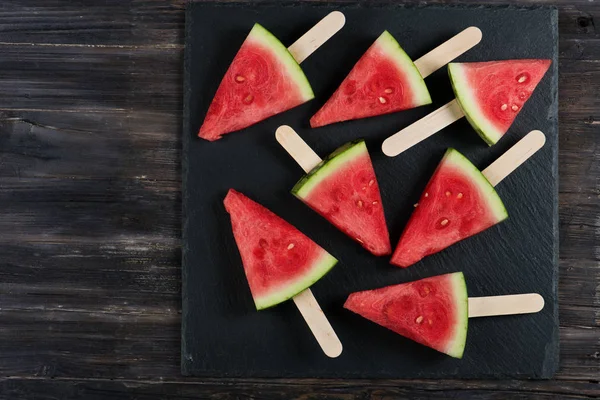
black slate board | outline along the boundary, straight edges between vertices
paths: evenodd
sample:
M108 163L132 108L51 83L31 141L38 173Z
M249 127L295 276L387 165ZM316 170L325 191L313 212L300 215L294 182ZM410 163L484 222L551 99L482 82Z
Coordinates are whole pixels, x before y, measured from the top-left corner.
M236 4L199 3L188 5L186 25L183 174L184 181L182 373L186 375L208 376L265 377L464 378L551 377L558 365L557 260L558 249L557 212L557 10L548 8L482 7L405 7L397 5L335 4ZM497 187L510 215L509 220L406 269L394 268L387 259L373 257L288 193L303 172L274 140L275 129L282 124L291 124L322 157L347 141L360 137L366 137L380 183L392 240L395 245L419 195L447 147L455 147L483 169L531 129L542 129L548 137L544 148ZM522 58L552 58L552 66L505 137L489 149L464 119L396 158L386 158L379 149L384 138L449 101L453 96L445 68L425 79L435 104L404 112L311 130L307 121L335 89L358 58L384 29L389 30L414 60L471 24L483 30L483 42L459 59L465 61ZM344 345L344 353L337 359L328 359L320 349L291 301L264 312L255 312L222 200L230 186L240 190L288 220L340 259L338 266L312 288ZM334 8L343 11L347 19L345 28L302 64L317 96L316 100L213 143L197 139L196 133L222 76L253 23L260 22L288 45ZM457 360L416 344L344 310L342 305L348 293L460 270L465 273L470 296L540 292L547 302L543 311L534 315L471 319L464 359Z

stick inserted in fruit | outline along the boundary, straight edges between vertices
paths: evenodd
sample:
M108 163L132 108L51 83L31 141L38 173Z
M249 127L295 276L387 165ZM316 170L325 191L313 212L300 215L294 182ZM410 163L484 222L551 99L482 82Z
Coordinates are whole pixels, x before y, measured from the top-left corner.
M389 286L383 288L352 293L346 301L344 307L353 312L414 341L456 358L462 358L466 343L469 318L507 315L537 313L544 308L544 298L536 293L472 298L468 297L465 279L462 272L448 274L427 278L412 282Z
M231 188L224 201L225 208L230 215L234 237L241 256L244 269L257 310L268 308L292 298L325 354L333 359L342 353L342 344L317 302L309 287L327 273L338 262L334 257L293 226L263 206Z
M347 235L362 245L365 249L378 256L391 254L391 246L376 175L364 140L353 141L339 148L323 160L313 151L290 126L280 126L276 132L276 139L307 174L292 188L292 194L329 221Z
M431 97L423 79L476 45L481 41L482 33L478 27L469 27L415 61L414 63L388 31L384 31L359 60L332 96L310 120L310 124L314 128L334 123L386 114L424 105L431 103Z
M197 136L210 141L218 140L225 134L245 128L272 116L300 105L314 98L314 94L310 84L299 64L303 61L344 26L345 18L341 12L335 11L330 13L287 49L278 39L257 22L252 29L225 74L209 107L204 121Z
M383 153L390 157L394 157L463 117L467 119L475 130L490 147L503 137L550 66L552 60L507 60L501 61L462 63L449 63L448 69L452 85L456 98L445 105L386 139L382 146Z
M442 160L428 183L407 224L391 259L392 264L402 267L407 267L427 256L438 252L459 241L474 235L506 219L508 214L494 187L545 144L545 135L537 130L529 133L510 149L489 166L481 172L465 157L454 149L448 149Z

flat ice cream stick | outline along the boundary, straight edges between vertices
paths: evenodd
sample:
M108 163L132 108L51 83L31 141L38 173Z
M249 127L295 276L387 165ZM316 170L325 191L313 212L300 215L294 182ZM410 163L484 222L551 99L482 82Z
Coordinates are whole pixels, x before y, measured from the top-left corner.
M546 139L544 133L538 130L533 130L524 137L506 152L490 165L482 171L483 174L494 187L542 147Z
M342 353L343 347L337 335L319 305L310 288L293 297L293 300L312 332L317 341L326 355L331 358L336 358Z
M415 61L414 63L423 78L428 76L467 51L479 43L482 38L482 33L479 28L472 26L464 30Z
M451 124L464 116L462 109L455 98L445 105L386 139L382 145L382 149L383 153L390 157L394 157Z
M313 168L319 164L322 160L308 145L290 126L282 125L276 131L276 138L279 143L301 167L306 173L310 172Z
M338 11L333 11L327 15L289 47L288 50L297 62L301 63L343 27L345 23L345 18L344 14Z
M544 306L544 298L540 295L536 293L530 293L526 294L480 297L470 297L468 300L468 318L505 315L536 313L542 310Z

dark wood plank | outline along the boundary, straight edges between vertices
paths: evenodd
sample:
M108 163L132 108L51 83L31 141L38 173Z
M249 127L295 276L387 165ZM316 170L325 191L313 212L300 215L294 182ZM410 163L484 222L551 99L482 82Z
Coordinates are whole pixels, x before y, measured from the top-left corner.
M98 2L90 2L55 0L29 0L25 2L1 2L0 7L0 31L2 35L1 42L20 43L39 43L55 45L63 45L82 44L86 46L131 47L171 47L182 40L181 32L184 21L183 12L185 1L181 0L171 2L161 1L109 0Z
M68 186L70 181L79 179L106 180L109 186L119 179L128 179L142 187L155 181L180 181L181 127L180 113L116 112L109 113L0 111L1 147L0 177L16 179L29 178L49 178L64 179L63 184ZM124 193L130 187L123 187ZM180 187L170 189L179 191Z
M160 379L155 381L76 380L71 381L39 379L0 379L0 391L10 399L32 398L48 400L71 400L83 398L87 400L114 399L156 400L179 399L257 399L266 400L285 399L289 400L312 399L337 399L341 400L360 399L444 399L454 398L486 400L525 399L585 399L594 398L600 394L598 384L583 382L521 381L495 382L465 381L349 381L325 381L303 380L296 381L276 380L222 380L188 381L184 384Z
M93 47L65 46L52 46L0 44L0 50L3 55L3 62L0 66L0 90L6 94L0 101L0 108L55 110L73 110L79 112L124 112L134 110L142 110L146 112L175 112L181 109L181 79L183 56L183 49L179 47L169 48Z
M92 4L59 0L28 0L26 7L20 2L4 2L0 7L1 42L67 45L77 44L103 46L150 47L169 47L182 44L184 19L183 11L186 0L167 1L163 0L111 0ZM522 1L518 0L489 0L484 3L503 5L510 4L523 5L532 4L555 5L561 9L559 27L561 35L582 34L592 36L596 35L594 20L600 16L599 8L587 0ZM449 4L448 0L431 0L427 4Z

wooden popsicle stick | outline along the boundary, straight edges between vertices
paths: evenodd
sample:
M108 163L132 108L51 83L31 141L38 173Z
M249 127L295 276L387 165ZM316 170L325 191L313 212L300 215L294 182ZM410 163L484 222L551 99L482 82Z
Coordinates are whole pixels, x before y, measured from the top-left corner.
M307 174L310 171L319 164L322 160L294 130L294 129L286 125L281 125L276 131L276 138L279 143L292 157Z
M423 78L428 76L470 49L479 43L482 38L482 31L478 28L473 26L466 29L461 32L432 50L414 62L415 65Z
M297 62L301 63L343 27L345 23L345 18L344 14L338 11L333 11L327 15L289 47L288 50Z
M473 297L468 298L468 318L505 315L536 313L542 310L544 306L544 298L540 295L536 293L530 293L526 294L480 297Z
M546 140L545 135L540 130L535 130L530 132L506 152L481 172L494 187L505 178L543 146Z
M455 98L445 105L386 139L382 145L382 149L383 153L390 157L394 157L451 124L464 116L462 109Z
M342 353L343 349L342 344L322 310L312 292L309 288L294 297L293 300L309 327L317 341L326 355L331 358L336 358Z
M343 349L342 345L334 330L321 309L317 301L309 288L293 298L294 302L301 313L316 339L327 356L334 358L340 355ZM307 173L320 163L321 159L290 126L284 125L278 128L276 132L276 139L300 166Z

